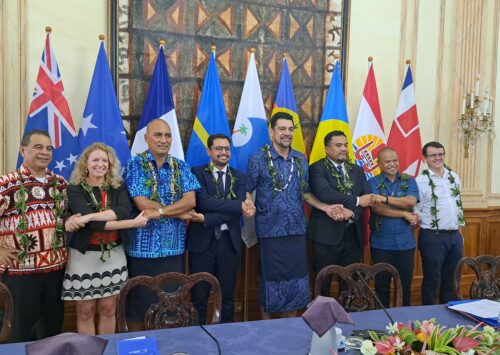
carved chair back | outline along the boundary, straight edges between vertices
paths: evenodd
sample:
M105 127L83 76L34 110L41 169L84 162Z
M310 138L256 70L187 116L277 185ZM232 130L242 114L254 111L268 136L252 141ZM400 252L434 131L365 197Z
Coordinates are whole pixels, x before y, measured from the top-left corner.
M355 263L345 267L334 265L330 265L322 269L318 274L315 282L314 297L320 295L322 287L325 281L330 280L334 277L340 280L344 280L345 288L339 287L340 291L336 300L349 312L353 312L377 309L380 308L376 300L373 295L374 291L370 292L367 288L378 273L385 272L390 273L391 277L394 281L394 291L395 295L392 298L392 306L397 307L402 306L402 285L398 271L392 265L385 263L379 263L372 266L360 263Z
M454 282L455 292L459 300L463 299L460 285L464 268L467 265L474 271L476 279L471 284L469 292L470 299L478 299L482 298L491 299L500 299L500 256L482 255L483 256L471 257L465 257L460 260L455 270L454 277Z
M127 296L132 289L138 286L144 286L150 289L156 293L159 299L158 303L151 304L147 310L145 315L144 324L146 330L182 327L198 325L198 313L191 301L191 288L199 282L205 282L209 283L214 294L214 310L212 319L212 323L219 323L222 302L221 293L221 289L218 280L211 274L204 272L187 275L175 272L167 272L154 277L146 276L138 276L131 279L127 282L120 292L118 301L117 314L118 332L128 332L126 317L126 308ZM174 284L179 286L175 291L169 292L165 290L165 285L172 285Z
M0 300L2 301L4 314L2 328L0 334L0 343L5 343L9 342L10 337L12 329L13 313L13 301L12 296L7 286L0 282Z

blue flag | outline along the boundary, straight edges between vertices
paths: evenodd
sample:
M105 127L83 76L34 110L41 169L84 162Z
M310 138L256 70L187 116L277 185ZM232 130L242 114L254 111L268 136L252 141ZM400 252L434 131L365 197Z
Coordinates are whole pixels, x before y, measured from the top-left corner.
M67 179L71 173L80 151L74 124L70 111L68 103L64 95L64 89L61 77L56 60L55 55L50 43L50 32L47 32L46 41L31 103L24 132L26 134L33 130L44 130L48 132L51 138L53 147L53 157L49 169L63 176ZM17 166L19 167L22 162L22 158L19 154Z
M215 52L212 51L209 62L199 103L197 115L195 119L191 136L186 155L186 160L190 166L197 166L207 164L210 160L206 152L207 140L208 136L212 134L221 133L230 137L229 126L215 60Z
M104 46L104 41L101 41L97 59L93 75L78 137L79 143L82 151L88 146L95 142L102 142L114 149L123 167L130 158L130 151L117 100Z
M148 149L144 136L148 123L155 119L161 119L167 122L170 126L172 137L172 141L169 154L181 160L184 160L184 154L174 104L168 70L164 54L164 46L160 45L159 51L145 104L139 125L132 147L132 156L143 152Z
M248 161L250 157L266 144L270 144L270 138L264 105L256 66L255 62L254 53L252 52L250 58L237 116L236 119L232 137L233 145L233 155L231 159L231 165L235 168L245 172L247 171Z

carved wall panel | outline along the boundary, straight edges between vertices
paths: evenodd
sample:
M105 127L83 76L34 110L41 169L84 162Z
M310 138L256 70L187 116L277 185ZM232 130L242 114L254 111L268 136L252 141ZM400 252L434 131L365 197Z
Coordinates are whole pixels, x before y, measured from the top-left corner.
M185 150L189 140L212 44L217 45L216 56L227 113L232 125L236 116L246 71L250 47L256 48L256 57L265 107L269 116L271 111L280 75L283 55L287 52L299 113L307 147L311 146L321 112L334 61L333 55L341 50L343 0L277 0L273 1L249 0L207 0L203 1L187 0L119 0L118 5L118 55L119 99L123 117L132 139L137 129L155 62L160 38L167 41L165 49L182 140Z

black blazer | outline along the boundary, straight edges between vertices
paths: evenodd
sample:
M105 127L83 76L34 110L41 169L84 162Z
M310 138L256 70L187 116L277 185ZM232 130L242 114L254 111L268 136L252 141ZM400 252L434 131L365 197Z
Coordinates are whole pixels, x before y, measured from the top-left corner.
M110 209L114 211L117 216L117 220L129 219L132 208L131 201L124 182L116 189L110 188L109 192ZM69 207L71 214L75 214L80 213L84 215L96 212L92 206L90 198L80 185L69 185L67 188ZM84 254L87 250L89 241L93 232L98 231L104 231L106 221L94 221L86 224L84 228L78 230L73 233L69 246L79 251ZM98 187L94 187L93 192L99 204L102 200L100 191ZM122 240L127 236L127 229L120 230L120 236Z
M363 171L360 166L354 165L348 174L354 184L352 195L347 195L340 192L336 189L337 183L337 179L330 174L324 163L325 157L309 167L309 182L312 193L321 201L327 204L341 204L354 212L354 219L356 226L357 235L361 246L363 246L363 236L362 219L363 207L356 207L357 197L371 193L371 190ZM310 222L308 230L308 235L313 241L324 244L333 246L338 245L349 222L347 221L335 221L326 215L323 211L313 208Z
M242 213L242 203L246 198L246 175L238 170L228 167L231 171L232 175L236 178L234 189L236 196L233 200L220 199L216 198L216 186L213 180L212 173L206 169L208 165L193 167L192 171L198 180L202 188L196 192L196 211L203 214L205 218L205 223L200 223L190 222L187 231L187 241L186 245L187 249L194 252L201 253L205 251L209 244L214 232L214 228L222 224L227 224L231 240L236 251L240 253L242 249L241 230L240 220ZM229 193L230 179L228 174L225 174L226 195Z

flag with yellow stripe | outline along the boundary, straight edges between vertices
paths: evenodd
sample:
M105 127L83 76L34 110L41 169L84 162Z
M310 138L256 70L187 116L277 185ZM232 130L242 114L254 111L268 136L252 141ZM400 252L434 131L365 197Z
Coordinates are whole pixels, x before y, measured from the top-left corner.
M279 112L285 112L292 115L296 129L295 130L292 142L291 147L307 156L297 108L292 83L286 58L286 56L283 61L283 66L277 93L271 116Z
M340 130L346 135L348 142L350 160L352 161L353 157L353 149L351 136L342 82L341 80L339 62L337 61L335 65L322 115L318 127L311 153L309 163L310 165L323 158L326 157L324 141L325 136L330 132L336 130Z
M197 166L207 164L210 160L206 152L207 142L208 136L212 134L221 133L230 137L230 131L221 88L215 60L215 49L212 49L199 103L197 115L195 119L186 155L186 161L191 166Z

